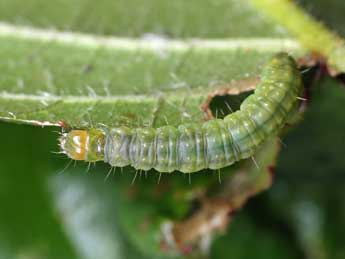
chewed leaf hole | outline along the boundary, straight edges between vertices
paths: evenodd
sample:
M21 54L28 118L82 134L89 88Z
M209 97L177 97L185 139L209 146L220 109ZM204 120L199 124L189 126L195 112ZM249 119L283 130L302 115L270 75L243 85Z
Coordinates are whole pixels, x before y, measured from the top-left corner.
M213 97L209 105L209 109L210 109L214 118L217 118L222 119L227 115L240 109L241 104L247 97L253 93L253 91L248 91L237 95L217 95Z

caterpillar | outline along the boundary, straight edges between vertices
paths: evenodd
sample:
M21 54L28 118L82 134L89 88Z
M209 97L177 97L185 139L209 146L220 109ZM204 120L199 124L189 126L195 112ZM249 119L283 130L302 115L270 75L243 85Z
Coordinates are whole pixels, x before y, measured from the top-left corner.
M242 102L240 109L228 115L223 119L212 119L200 124L194 123L184 124L174 127L169 125L157 128L146 127L133 129L124 126L113 128L92 128L84 130L72 130L60 136L60 145L62 152L72 159L93 162L101 160L115 167L133 166L137 170L149 170L153 168L159 172L171 172L176 170L186 173L196 172L206 168L219 169L254 155L257 149L270 137L277 134L284 125L298 104L298 100L303 88L301 76L294 59L286 53L277 53L264 66L261 73L261 80L254 92Z

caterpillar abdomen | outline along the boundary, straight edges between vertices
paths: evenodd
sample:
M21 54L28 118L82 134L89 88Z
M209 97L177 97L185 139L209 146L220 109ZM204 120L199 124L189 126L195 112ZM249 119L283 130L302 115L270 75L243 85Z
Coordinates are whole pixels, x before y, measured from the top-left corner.
M120 167L130 165L139 170L148 170L153 168L160 172L171 172L175 170L183 172L195 172L205 168L216 169L230 165L237 161L247 158L253 155L261 144L269 137L279 132L298 103L298 97L302 90L302 84L301 77L294 60L285 53L279 53L264 67L261 77L261 82L257 87L252 95L247 98L241 105L239 110L226 116L223 120L217 119L210 120L201 124L183 124L177 127L166 126L155 129L149 127L132 129L127 127L105 129L73 130L63 135L60 140L62 149L71 159L90 161L103 160L113 166Z

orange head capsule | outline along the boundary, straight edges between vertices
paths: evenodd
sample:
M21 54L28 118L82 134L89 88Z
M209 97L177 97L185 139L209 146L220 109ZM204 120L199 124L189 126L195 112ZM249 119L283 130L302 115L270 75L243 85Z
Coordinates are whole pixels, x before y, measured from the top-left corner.
M74 160L83 160L89 162L93 162L103 160L104 156L105 136L103 131L96 129L92 129L88 130L73 130L69 132L62 135L59 140L60 142L60 146L63 152L69 157Z

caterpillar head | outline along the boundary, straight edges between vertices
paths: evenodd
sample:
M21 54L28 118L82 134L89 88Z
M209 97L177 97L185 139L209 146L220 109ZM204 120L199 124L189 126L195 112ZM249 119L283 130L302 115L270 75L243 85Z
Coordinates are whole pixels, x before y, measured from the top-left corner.
M64 153L69 157L74 160L81 160L89 162L93 162L103 160L104 155L105 137L104 132L100 130L96 129L91 129L89 130L73 130L69 132L62 135L59 140L61 149L63 153Z

